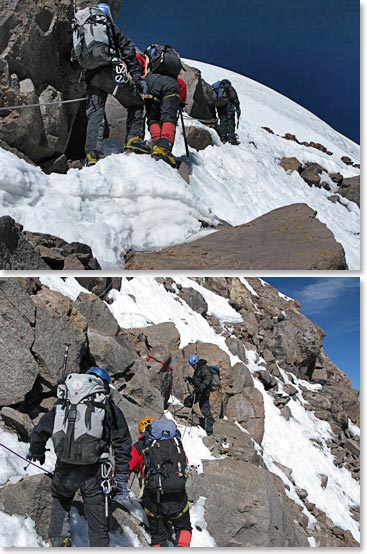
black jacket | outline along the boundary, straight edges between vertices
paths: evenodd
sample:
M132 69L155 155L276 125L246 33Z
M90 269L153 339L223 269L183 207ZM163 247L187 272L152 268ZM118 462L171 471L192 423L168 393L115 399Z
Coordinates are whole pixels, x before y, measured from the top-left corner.
M195 390L199 394L205 391L209 392L209 388L212 382L212 374L211 370L207 365L207 360L200 359L195 370L192 380Z
M118 55L126 64L129 72L134 82L141 80L141 68L136 56L136 49L134 44L113 22L108 22L108 33L114 47L118 49ZM88 78L101 69L100 67L98 69L86 71L86 78Z
M111 399L109 400L106 414L104 434L101 441L101 454L107 450L111 444L113 448L116 469L116 473L129 474L129 464L132 441L128 426L124 415ZM31 433L30 450L33 454L44 454L47 440L51 437L53 433L55 413L55 407L43 416Z

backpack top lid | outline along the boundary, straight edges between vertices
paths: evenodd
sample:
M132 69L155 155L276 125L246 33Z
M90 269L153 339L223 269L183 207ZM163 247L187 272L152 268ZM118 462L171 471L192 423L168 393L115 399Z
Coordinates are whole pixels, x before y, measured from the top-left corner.
M178 431L176 423L172 420L166 419L160 420L155 420L146 428L148 442L156 440L168 440L176 437L180 439L181 435L179 431Z
M77 404L92 395L102 394L104 396L108 396L105 387L101 378L93 374L84 374L70 373L65 380L65 384L67 391L67 398L71 404Z

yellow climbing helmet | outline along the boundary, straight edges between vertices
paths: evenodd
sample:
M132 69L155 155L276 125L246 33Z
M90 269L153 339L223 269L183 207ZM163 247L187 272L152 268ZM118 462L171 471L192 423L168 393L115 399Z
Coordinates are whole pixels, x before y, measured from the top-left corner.
M156 418L152 417L145 417L141 419L138 424L138 429L139 433L143 433L146 427L153 422Z

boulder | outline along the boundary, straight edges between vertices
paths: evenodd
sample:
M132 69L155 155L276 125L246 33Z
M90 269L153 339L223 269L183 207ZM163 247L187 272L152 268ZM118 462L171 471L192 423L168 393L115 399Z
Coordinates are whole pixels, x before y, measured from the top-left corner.
M208 305L206 301L202 295L196 290L192 288L183 288L179 291L178 295L190 308L204 317L206 316L208 309Z
M344 179L341 185L339 186L338 191L339 194L349 200L356 203L360 207L360 175L358 176Z
M234 547L267 547L308 546L306 533L294 520L293 503L286 499L285 494L278 491L276 480L271 473L250 463L228 458L224 460L211 462L205 466L205 471L196 480L196 489L202 492L206 499L205 506L205 516L208 530L215 540L217 547L223 548ZM215 488L211 485L216 482Z
M1 359L7 362L0 365L0 377L1 381L0 396L0 406L8 406L22 401L25 395L32 387L40 370L40 368L32 354L32 349L35 336L34 326L36 319L36 311L32 301L24 290L15 279L7 279L1 278L0 283L0 353Z
M138 357L134 349L121 343L118 338L99 333L91 329L89 329L87 334L89 347L89 353L93 361L91 365L106 368L115 379L118 379L126 373L134 364L137 361Z
M204 150L209 146L213 146L214 144L212 136L210 132L202 127L191 126L186 128L186 132L188 145L198 151Z
M27 414L21 413L14 409L9 407L3 407L0 412L1 418L5 424L11 431L15 431L18 435L21 441L28 442L30 441L30 436L33 429L33 425L31 419Z
M302 164L297 158L293 157L285 157L281 158L280 163L281 167L287 172L288 172L292 173L293 171L300 172L301 168L302 168Z
M343 181L343 175L338 172L336 173L329 173L329 177L330 177L332 181L338 185L340 185Z
M107 298L110 291L115 289L119 291L121 287L121 277L74 277L80 284L83 287L102 299L103 300L108 300Z
M247 361L245 349L242 341L234 336L233 336L226 338L226 344L232 354L239 357L240 360L245 363Z
M302 171L301 176L306 182L309 185L320 186L321 179L320 175L323 171L318 164L309 164L307 168Z
M222 386L222 390L227 394L231 396L235 394L239 394L243 392L245 388L250 387L254 387L254 382L251 374L249 370L245 364L238 362L231 369L229 373L229 377L227 383L225 387ZM226 379L223 380L226 382Z
M75 302L75 308L84 316L87 321L89 329L99 333L115 337L118 333L120 328L116 320L107 305L98 296L81 292Z
M34 246L27 240L23 232L23 226L17 223L9 216L0 217L0 269L7 270L44 270L50 267L44 262Z
M143 328L135 328L129 329L129 333L138 339L143 340L147 349L150 349L158 346L162 346L166 348L170 351L178 349L181 339L178 331L174 323L168 322L155 325L151 325Z
M249 432L251 436L257 443L261 445L264 432L264 422L265 418L264 409L264 404L262 394L254 387L245 389L242 393L230 397L225 408L225 415L234 419Z
M227 457L245 462L249 462L257 465L263 467L263 462L260 455L256 451L254 444L249 434L243 431L231 421L222 419L215 420L214 429L214 436L204 439L205 443L209 448L213 456L220 457L218 456L226 455Z
M215 269L247 270L294 269L347 269L343 247L335 239L330 230L316 218L316 212L304 204L293 204L273 211L256 219L250 223L231 228L224 228L208 236L188 243L166 248L156 252L131 252L126 256L125 269L149 269L162 270L185 269L189 266L192 270Z
M62 313L62 304L65 302L64 297L60 298L60 307L61 313L57 313L50 304L48 305L50 296L39 295L31 297L37 308L37 315L35 329L35 339L32 349L36 358L41 366L41 374L43 381L49 385L54 385L61 376L64 358L64 344L70 344L69 353L68 372L78 372L87 347L86 326L85 318L77 317L75 322L70 318ZM57 298L55 295L55 302Z
M45 540L49 540L47 532L50 518L52 502L50 483L50 479L45 475L35 475L37 476L26 477L14 484L8 483L0 488L0 510L10 515L20 516L25 518L29 517L34 521L37 533Z

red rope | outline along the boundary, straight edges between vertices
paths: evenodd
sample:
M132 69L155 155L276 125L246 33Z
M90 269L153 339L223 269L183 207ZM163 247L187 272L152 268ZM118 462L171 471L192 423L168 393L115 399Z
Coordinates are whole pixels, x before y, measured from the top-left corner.
M174 371L174 369L169 366L164 362L163 361L156 358L155 357L148 354L146 357L146 361L147 363L152 359L154 360L163 366L172 371Z

